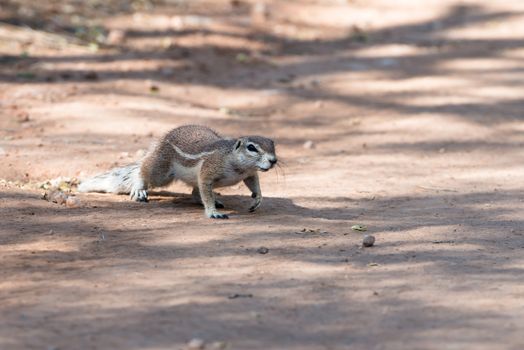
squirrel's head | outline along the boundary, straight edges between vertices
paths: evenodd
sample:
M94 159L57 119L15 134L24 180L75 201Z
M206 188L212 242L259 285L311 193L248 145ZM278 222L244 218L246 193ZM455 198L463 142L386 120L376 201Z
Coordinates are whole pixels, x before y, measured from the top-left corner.
M277 158L275 152L274 142L270 139L260 136L245 136L236 140L234 147L234 151L239 162L246 167L252 168L263 171L267 171L273 167L277 162Z

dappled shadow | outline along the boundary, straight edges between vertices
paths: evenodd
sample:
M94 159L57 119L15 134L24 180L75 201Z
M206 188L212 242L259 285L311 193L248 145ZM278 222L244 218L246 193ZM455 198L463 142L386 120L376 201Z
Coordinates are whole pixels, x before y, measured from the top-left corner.
M519 96L487 93L472 97L477 87L521 87L519 59L507 56L509 50L522 48L524 40L512 38L460 37L448 35L452 30L510 20L523 13L491 10L477 5L452 6L432 19L375 29L352 28L329 39L294 38L272 31L272 21L263 26L250 26L247 7L233 10L160 6L143 12L215 20L226 28L128 28L123 43L100 43L98 52L88 52L89 39L75 37L75 28L69 22L54 28L54 33L80 46L84 53L11 54L0 57L0 81L5 85L46 83L50 87L91 84L83 93L99 96L117 95L129 99L149 98L121 108L129 119L144 117L167 128L191 121L240 132L247 130L271 134L283 151L293 154L292 167L305 195L267 195L257 213L248 213L250 196L222 194L230 220L216 221L204 218L202 208L192 202L189 192L152 191L150 204L129 202L125 196L78 194L83 207L68 208L40 200L37 191L0 190L0 315L0 348L36 348L65 349L80 343L83 348L134 349L180 347L193 337L229 342L231 349L406 349L431 349L450 344L457 348L498 348L502 338L516 349L521 347L519 293L524 275L521 253L524 246L521 215L523 192L487 181L474 192L468 176L455 180L456 189L416 186L425 173L443 171L456 165L458 154L487 155L501 159L480 169L486 173L516 161L519 155L503 160L502 155L522 149L519 131L508 126L522 118ZM72 155L83 155L76 165L98 157L100 152L125 153L146 148L153 137L137 127L137 134L125 134L116 129L103 133L66 130L46 133L43 129L57 126L31 117L25 123L14 122L16 132L42 128L39 141L49 157ZM402 133L379 125L362 128L346 121L382 116L382 123L426 114L446 117L429 123L458 121L483 130L508 125L493 137L460 138L447 136L410 138L421 126L405 123L410 129ZM220 99L205 95L226 90L249 92L256 103L225 109ZM351 181L359 176L399 183L401 196L382 191L388 185L364 182L369 198L354 195ZM36 21L16 16L16 10L0 18L0 23L20 28L27 26L42 34L50 28L44 16ZM420 161L421 172L405 171L405 158L414 163L428 155L445 159L428 171ZM363 223L378 240L373 248L362 248L362 234L350 228ZM457 63L477 59L511 61L512 65L483 65L464 70ZM422 80L426 78L455 78L468 87L461 91ZM410 49L393 56L369 51L390 44ZM29 154L36 144L5 138L2 143L12 142L20 154ZM169 89L184 86L209 89L192 97ZM115 16L133 13L123 0L121 10L99 7ZM464 173L478 171L480 162L460 164ZM308 139L321 146L309 149L301 146ZM376 90L361 83L387 82ZM306 28L291 17L283 24ZM151 80L141 91L132 82ZM294 106L308 103L316 107L297 111ZM337 176L316 178L321 171L330 171ZM121 164L133 157L128 154L113 161ZM337 79L355 88L338 89ZM443 96L448 98L429 102L426 98ZM310 195L304 185L309 182L314 189ZM372 162L384 162L378 172ZM362 155L372 160L367 163L356 158ZM270 102L257 104L260 95ZM146 109L157 102L162 108ZM76 170L95 171L79 165ZM331 191L320 196L318 188ZM99 28L105 36L110 28ZM324 111L322 103L333 105ZM183 41L198 38L190 45ZM406 187L406 178L415 180Z
M317 348L321 346L342 347L350 345L368 348L380 345L370 327L382 333L381 341L411 343L423 349L439 340L429 333L431 329L445 330L448 342L456 344L498 344L497 331L516 332L511 325L492 326L507 317L503 311L466 309L428 303L418 294L442 291L456 295L476 289L489 293L489 285L519 286L524 270L516 265L523 247L522 220L507 219L516 210L499 203L511 203L522 198L522 192L506 192L492 202L490 193L459 194L446 192L409 197L389 197L355 201L347 197L303 198L290 199L267 197L259 214L234 214L228 222L203 219L201 208L191 203L189 195L164 191L154 192L148 204L115 201L115 195L81 197L88 208L69 209L37 199L35 194L8 191L2 194L2 216L12 218L2 226L0 246L17 246L16 250L2 258L3 271L22 276L29 281L40 276L47 276L36 289L45 298L22 306L13 304L13 296L36 290L13 286L1 297L3 318L12 330L27 329L31 337L10 338L6 344L14 347L30 344L34 338L57 347L63 343L55 332L70 327L68 340L109 344L130 349L184 344L193 336L212 341L224 340L239 348L248 348L269 341L276 348ZM195 275L190 272L203 264L216 264L216 271L229 269L223 262L233 259L249 269L260 269L266 261L278 261L282 271L259 275L255 272L244 274L242 279L224 279L215 274ZM358 209L340 209L346 203L355 203L378 240L376 247L361 250L349 227ZM405 266L423 266L434 281L447 280L446 286L428 280L426 285L412 285L405 273ZM113 286L109 281L123 274L131 274L155 281L159 274L172 275L173 280L157 285L145 285L135 278ZM188 225L199 225L203 231L220 233L214 238L187 243L183 228ZM143 295L134 307L120 307L115 298L122 296ZM67 298L69 292L89 303L106 298L114 299L113 306L100 301L95 309ZM244 207L249 199L237 196L221 196L228 207ZM419 228L429 229L448 228L432 236L414 237L409 233ZM59 241L72 244L74 248L45 250L44 245ZM348 267L352 268L351 279L334 277ZM292 224L271 225L290 216L296 217ZM269 254L261 255L256 248L268 243ZM121 222L126 217L130 223L120 227L105 222ZM312 271L319 269L324 273L298 272L307 266ZM40 242L40 248L32 251L31 242ZM16 200L23 200L24 206L9 205ZM234 222L248 224L240 231ZM167 231L176 238L165 241ZM395 331L410 328L399 337ZM278 245L267 241L277 238ZM64 300L57 310L57 300ZM465 231L478 233L464 236ZM23 318L25 326L18 326Z
M3 193L4 213L14 219L5 222L3 244L18 244L30 242L38 236L45 238L54 238L47 235L50 230L70 238L85 236L99 244L99 232L103 231L121 244L121 258L136 258L135 253L140 250L141 241L147 245L149 251L143 257L162 258L158 250L175 248L183 257L195 256L195 252L205 250L198 246L185 245L178 250L174 247L158 247L146 242L157 231L165 230L167 226L147 225L147 221L158 222L173 220L169 225L174 232L188 224L190 220L197 220L199 225L208 229L228 227L237 223L248 224L250 231L236 237L225 237L222 242L229 242L233 246L248 246L255 241L262 241L275 233L256 228L287 217L294 217L293 224L282 224L279 239L284 245L278 249L285 251L285 242L295 242L299 240L346 235L352 232L347 224L364 218L373 225L372 231L378 234L406 233L424 227L428 229L444 227L453 228L443 237L429 237L428 244L449 244L453 245L470 244L486 249L508 244L504 240L510 238L515 248L524 247L524 237L521 232L522 220L509 219L517 211L510 206L499 207L499 204L518 202L524 193L518 192L499 192L493 201L493 193L485 192L465 194L446 191L429 195L393 197L383 197L357 200L346 197L288 198L266 197L260 210L255 214L246 212L251 200L248 196L226 195L220 196L231 216L230 220L220 221L205 219L201 205L195 204L189 193L178 193L167 191L151 191L150 203L137 203L127 200L127 196L117 196L110 194L80 195L84 208L67 208L41 200L38 206L30 204L17 207L9 207L9 200L22 200L33 204L37 195L20 192ZM134 217L143 224L140 228L131 228L132 224L117 228L82 219L93 214L112 217L116 220ZM405 240L396 241L397 247L421 242L408 235ZM480 230L477 236L462 236L462 230ZM296 258L315 263L314 255L307 254ZM450 257L442 255L431 256L427 261L446 260ZM234 253L232 249L220 253L226 256ZM26 227L19 234L15 234L21 224ZM126 246L126 241L133 236L132 246ZM237 251L240 255L253 253ZM213 246L214 242L207 242L203 244ZM388 217L387 221L382 220L381 216ZM70 233L68 227L76 227ZM332 253L318 251L323 255ZM101 244L112 245L110 241ZM345 208L349 203L353 207Z
M377 113L407 116L448 116L474 124L495 126L520 120L521 100L516 98L476 100L469 102L418 104L412 102L413 98L429 98L435 91L396 90L392 82L428 77L463 77L473 84L504 85L519 86L521 79L511 77L522 72L521 68L513 66L459 70L445 66L461 60L480 59L503 59L508 50L524 46L524 40L509 38L456 38L445 35L451 30L515 18L523 13L504 11L495 11L476 5L458 5L450 7L439 16L418 23L392 26L380 29L348 30L346 35L334 39L312 40L296 39L277 34L270 27L252 26L238 19L247 16L246 7L226 11L198 9L194 14L181 7L161 7L166 14L193 15L226 24L236 30L208 27L153 30L127 28L125 42L108 45L105 50L96 54L4 56L0 59L0 79L7 83L96 83L89 89L93 94L117 93L132 96L150 96L147 86L144 91L132 92L104 85L116 81L141 81L152 80L168 87L184 85L206 86L222 89L241 89L255 93L272 92L283 100L261 107L241 107L220 118L198 118L199 122L218 125L235 121L245 129L251 128L275 115L284 114L296 105L312 100L339 104L348 108L348 112L327 116L321 107L316 113L298 118L288 116L272 121L272 127L290 128L301 126L317 128L354 118L351 111L359 107L370 115ZM388 90L370 94L356 90L340 92L323 84L322 77L340 74L342 79L350 79L348 75L366 74L390 82L392 87ZM476 149L480 141L447 143L443 141L435 144L406 142L384 144L372 150L377 152L406 151L413 150L420 152L432 147L447 147L461 153ZM222 107L212 102L191 100L162 93L162 85L156 99L179 105L186 105L212 113ZM385 54L361 54L364 50L385 45L405 45L422 51L393 56ZM338 138L348 139L360 133L358 129L346 127L336 134L324 135L320 133L309 138L320 144ZM157 113L155 119L172 123L173 118L190 118L190 115L176 112ZM45 28L45 23L36 23L4 18L5 22L18 26L28 25L37 30ZM276 140L283 145L299 146L306 140L295 137L281 137ZM486 144L479 147L495 147L500 150L520 147L518 143ZM216 36L228 40L235 40L246 45L228 46L210 39ZM136 40L158 40L145 48L132 43ZM134 68L135 61L157 62L151 67ZM183 38L202 38L201 43L187 46ZM173 43L163 47L160 41L172 39ZM60 29L70 36L72 29L68 27ZM239 57L247 57L248 62L239 61ZM499 136L507 136L507 130Z

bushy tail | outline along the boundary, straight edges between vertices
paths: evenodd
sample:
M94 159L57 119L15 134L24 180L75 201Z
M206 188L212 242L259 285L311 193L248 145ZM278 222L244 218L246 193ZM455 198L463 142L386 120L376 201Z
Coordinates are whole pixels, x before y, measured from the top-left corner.
M115 168L109 171L84 180L78 185L78 192L106 192L122 194L129 194L136 183L141 182L140 175L140 163L133 163L126 166Z

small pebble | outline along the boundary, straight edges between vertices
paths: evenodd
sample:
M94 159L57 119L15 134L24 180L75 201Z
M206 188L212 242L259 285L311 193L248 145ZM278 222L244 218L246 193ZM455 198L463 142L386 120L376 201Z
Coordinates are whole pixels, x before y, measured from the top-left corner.
M257 249L257 252L260 254L267 254L269 251L269 249L265 247L261 247Z
M51 202L57 203L57 204L61 205L65 203L67 199L67 195L61 191L59 190L55 190L50 192L49 192L43 197L46 199Z
M315 148L315 145L313 141L309 140L307 141L303 144L303 148L307 149L311 149Z
M150 80L148 80L147 82L146 80L146 85L148 88L150 92L158 92L160 90L159 86L155 84L155 83Z
M141 158L145 156L146 154L146 150L142 149L140 149L135 152L135 157L137 158Z
M122 44L125 40L126 36L126 32L122 30L116 29L112 29L109 33L107 37L106 42L111 45L115 45Z
M367 227L365 225L357 224L352 226L351 225L351 229L356 231L360 231L362 232L367 231Z
M205 341L201 339L197 338L192 338L187 344L187 349L194 350L204 349L205 345Z
M69 196L66 201L66 206L69 208L76 208L80 207L81 203L77 198L73 196Z
M366 247L372 247L374 245L375 241L375 237L372 235L365 235L363 239L363 246Z

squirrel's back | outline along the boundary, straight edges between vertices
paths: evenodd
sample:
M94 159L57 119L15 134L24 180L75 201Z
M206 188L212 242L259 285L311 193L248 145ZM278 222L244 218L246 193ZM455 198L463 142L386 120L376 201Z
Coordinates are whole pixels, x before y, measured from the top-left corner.
M218 141L225 139L216 132L208 127L196 125L186 125L171 130L160 140L160 144L164 144L167 149L172 149L172 145L176 145L182 152L194 155L211 150L211 146Z
M161 138L150 150L141 163L141 175L145 182L147 187L161 187L166 185L173 180L173 169L175 165L179 165L185 168L194 168L203 156L214 151L213 146L225 140L217 133L208 127L195 125L186 125L171 130Z

